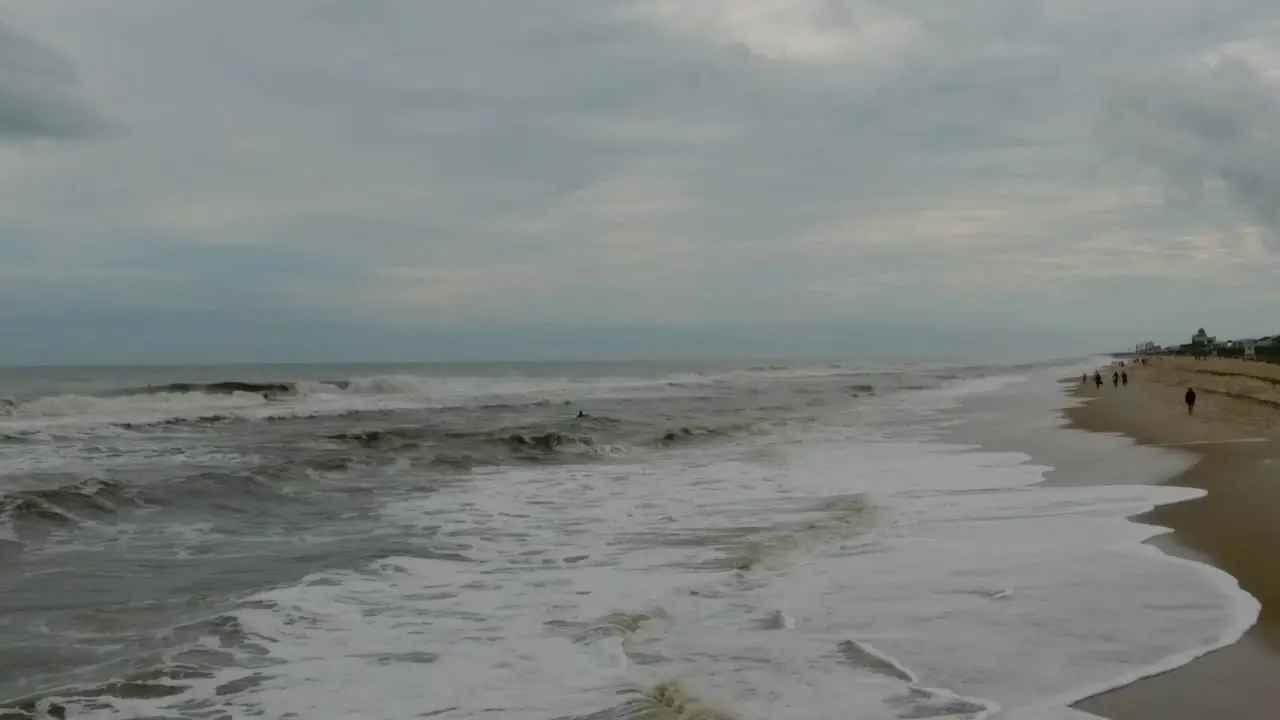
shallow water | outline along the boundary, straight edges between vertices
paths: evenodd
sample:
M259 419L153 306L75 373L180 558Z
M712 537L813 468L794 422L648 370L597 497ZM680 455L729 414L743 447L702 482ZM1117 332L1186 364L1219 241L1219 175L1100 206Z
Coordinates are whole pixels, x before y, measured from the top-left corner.
M1080 457L1087 441L1055 428L1059 369L937 366L825 366L640 366L360 369L240 369L116 377L9 378L10 408L0 422L5 540L0 545L0 697L39 714L54 702L72 717L525 718L891 718L1070 717L1066 702L1238 636L1257 609L1224 575L1141 546L1155 530L1123 519L1157 504L1191 498L1196 491L1139 484L1039 485L1048 467L1026 455ZM244 380L293 382L288 393L119 392L155 384ZM1117 440L1104 437L1087 452L1128 459L1096 468L1159 466ZM946 440L979 420L991 449Z

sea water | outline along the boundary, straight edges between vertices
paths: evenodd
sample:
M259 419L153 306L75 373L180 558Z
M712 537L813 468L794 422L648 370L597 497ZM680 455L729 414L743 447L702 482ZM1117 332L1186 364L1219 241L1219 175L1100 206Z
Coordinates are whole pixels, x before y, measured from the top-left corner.
M1237 638L1255 619L1258 605L1222 572L1160 553L1142 542L1163 530L1125 519L1152 507L1197 497L1198 491L1150 484L1179 461L1116 438L1063 431L1057 412L1070 403L1055 380L1081 371L1073 366L1007 368L768 368L564 378L436 379L406 393L412 373L299 393L271 406L250 395L141 399L128 431L104 428L101 395L70 411L38 412L71 404L56 394L30 399L10 416L4 471L14 478L65 459L64 472L89 472L94 443L151 489L174 483L199 490L190 469L261 479L273 462L305 465L298 477L278 468L270 489L243 484L201 509L159 489L141 494L109 471L95 476L115 489L99 514L44 495L71 519L43 535L29 518L9 518L22 548L6 567L12 584L27 582L28 617L45 624L44 643L74 639L66 613L38 606L59 585L36 570L55 557L82 568L103 553L131 560L135 573L105 573L109 597L79 609L85 618L112 617L128 629L83 620L79 638L101 651L58 673L29 684L37 711L57 705L74 717L502 718L1080 718L1069 702L1182 662ZM1088 462L1099 482L1043 483L1054 454ZM126 583L151 587L155 612L126 612L142 600ZM523 448L553 424L560 439L527 453ZM174 403L205 402L172 423ZM980 442L960 442L965 425L982 427ZM503 449L484 456L470 432ZM10 641L40 641L9 624ZM573 412L582 403L601 409L580 421ZM451 462L461 444L472 450L465 463ZM116 494L143 507L125 512Z

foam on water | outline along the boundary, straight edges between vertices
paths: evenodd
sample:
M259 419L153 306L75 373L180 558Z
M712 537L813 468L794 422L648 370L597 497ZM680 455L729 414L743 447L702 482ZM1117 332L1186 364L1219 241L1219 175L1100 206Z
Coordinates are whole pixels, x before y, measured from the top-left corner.
M384 558L358 571L315 573L296 585L254 595L232 614L245 640L231 649L240 660L209 677L191 679L180 696L112 701L111 717L225 711L237 716L328 718L472 717L487 714L510 718L942 718L1054 720L1083 716L1064 707L1073 699L1177 663L1238 637L1257 615L1257 605L1223 572L1166 556L1140 543L1162 530L1129 522L1125 516L1198 495L1193 489L1139 485L1059 487L1037 485L1046 470L1023 455L936 442L937 412L966 394L1006 387L1018 379L1003 377L905 397L893 410L900 430L870 435L846 428L776 442L766 463L753 459L762 448L691 449L648 463L485 471L433 495L399 499L384 507L382 521L422 546L420 554ZM228 652L227 642L208 638L209 651Z
M116 388L99 395L78 391L0 399L0 436L37 432L74 433L91 429L99 435L103 426L123 423L144 424L205 417L262 420L360 412L464 407L570 403L687 395L691 389L736 391L745 387L810 382L824 378L907 376L915 372L934 381L959 368L945 364L919 364L908 366L872 365L835 365L824 367L772 367L701 372L672 372L652 375L588 377L419 375L408 372L355 376L333 381L284 379L268 387L267 398L259 391L229 391L225 385L215 393L192 390L207 385L183 383L144 388Z
M834 375L855 375L874 371L853 371L831 368L764 371L736 371L712 374L676 373L650 377L604 377L581 379L546 377L428 377L404 373L353 377L337 382L305 380L290 383L292 390L286 393L268 393L269 399L259 392L223 392L157 391L118 395L53 394L0 405L0 432L23 432L92 427L124 422L143 423L216 415L246 419L283 418L342 412L432 408L505 403L560 402L682 394L692 387L730 384L747 379L758 382L796 381Z

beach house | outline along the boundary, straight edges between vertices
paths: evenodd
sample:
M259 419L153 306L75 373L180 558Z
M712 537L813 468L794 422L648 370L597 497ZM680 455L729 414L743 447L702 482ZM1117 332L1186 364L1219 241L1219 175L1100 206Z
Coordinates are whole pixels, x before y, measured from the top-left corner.
M1197 332L1192 336L1190 350L1193 357L1199 358L1208 357L1214 353L1216 341L1216 337L1208 335L1204 328L1199 328Z

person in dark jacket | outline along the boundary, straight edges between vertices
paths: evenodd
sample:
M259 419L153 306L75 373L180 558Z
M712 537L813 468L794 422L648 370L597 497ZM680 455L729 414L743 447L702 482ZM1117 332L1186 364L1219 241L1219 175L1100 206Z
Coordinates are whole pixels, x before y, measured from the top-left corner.
M1196 394L1193 388L1188 388L1185 394L1184 399L1188 409L1188 414L1192 415L1194 411L1194 407L1196 400Z

